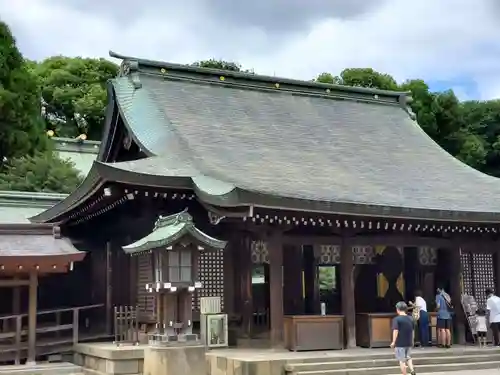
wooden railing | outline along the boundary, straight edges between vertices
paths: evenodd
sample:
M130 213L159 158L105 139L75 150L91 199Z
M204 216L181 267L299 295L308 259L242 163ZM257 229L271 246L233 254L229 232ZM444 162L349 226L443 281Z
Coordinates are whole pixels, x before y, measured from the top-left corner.
M80 337L80 326L81 312L103 308L105 304L97 304L71 308L67 308L43 310L37 312L37 327L36 331L37 339L36 347L44 347L56 344L78 344ZM15 364L19 364L24 353L28 347L28 343L24 338L28 336L28 332L27 325L23 325L23 320L28 319L28 313L5 315L0 316L0 353L15 352L14 358ZM56 336L48 339L38 340L39 335L49 334L52 333ZM63 331L71 331L71 336L66 335L62 337ZM52 319L47 319L52 315Z
M139 326L138 307L134 306L116 306L114 309L114 343L118 346L122 344L139 344Z

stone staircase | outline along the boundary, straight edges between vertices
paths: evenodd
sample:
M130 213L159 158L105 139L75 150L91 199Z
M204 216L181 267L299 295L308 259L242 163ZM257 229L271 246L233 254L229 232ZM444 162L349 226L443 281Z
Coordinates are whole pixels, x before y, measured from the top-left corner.
M387 375L401 373L393 354L370 354L361 356L357 355L320 358L307 358L288 360L285 366L285 375L291 375ZM424 349L414 349L413 354L415 368L418 374L465 370L496 369L500 369L500 348L477 348L471 347L464 349L447 349L428 351Z
M38 364L31 366L26 365L14 366L0 366L0 375L82 375L83 372L80 366L75 365L71 363L64 362L62 363L46 363Z

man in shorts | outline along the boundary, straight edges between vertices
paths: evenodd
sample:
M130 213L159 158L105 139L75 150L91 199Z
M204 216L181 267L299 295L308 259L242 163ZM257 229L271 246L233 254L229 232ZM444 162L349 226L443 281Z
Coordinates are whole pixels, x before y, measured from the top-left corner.
M452 309L451 299L448 293L445 292L443 288L438 288L436 297L437 317L438 343L439 346L446 348L451 348L451 337L452 315L450 310Z
M413 318L407 314L408 308L407 304L404 302L398 302L396 305L397 316L392 320L392 341L391 346L395 351L395 355L399 363L402 375L407 375L407 367L409 370L411 375L415 375L415 371L413 365L411 357L411 348L413 347L414 339L414 334L415 324Z

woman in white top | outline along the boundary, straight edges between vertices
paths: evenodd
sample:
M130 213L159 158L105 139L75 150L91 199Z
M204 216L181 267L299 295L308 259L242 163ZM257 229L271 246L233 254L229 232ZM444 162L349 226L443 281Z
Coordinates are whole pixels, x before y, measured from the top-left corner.
M487 322L486 313L483 309L479 309L476 313L476 334L478 339L479 345L480 346L486 346L487 344Z
M429 346L429 317L427 309L427 304L422 296L422 292L419 290L415 290L415 302L411 304L414 309L418 309L419 313L418 325L419 331L419 340L422 347Z

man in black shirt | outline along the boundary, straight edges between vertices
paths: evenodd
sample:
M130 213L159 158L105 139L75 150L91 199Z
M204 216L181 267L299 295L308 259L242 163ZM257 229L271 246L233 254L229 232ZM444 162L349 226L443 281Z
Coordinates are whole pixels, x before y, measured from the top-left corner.
M411 357L411 348L413 347L414 337L414 332L415 324L413 319L411 316L407 315L408 307L405 302L398 302L396 305L397 317L394 318L392 322L392 339L391 348L395 349L396 358L399 362L402 374L403 375L407 375L407 366L411 375L415 375L415 371L413 365Z

